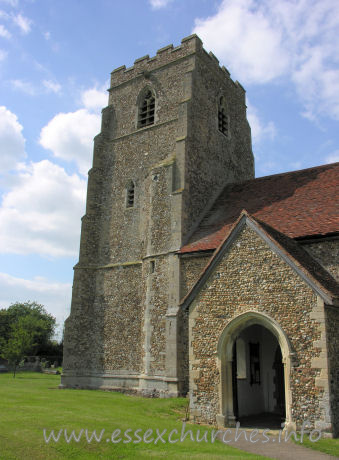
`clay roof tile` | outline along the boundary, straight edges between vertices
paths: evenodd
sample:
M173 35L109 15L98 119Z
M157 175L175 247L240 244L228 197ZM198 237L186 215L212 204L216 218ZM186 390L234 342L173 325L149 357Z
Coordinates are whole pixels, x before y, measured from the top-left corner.
M227 185L222 191L214 204L204 216L197 229L179 252L183 253L216 249L237 219L242 209L246 209L253 217L273 227L291 238L298 239L329 235L339 233L339 163L335 163L312 168L253 179L240 183Z

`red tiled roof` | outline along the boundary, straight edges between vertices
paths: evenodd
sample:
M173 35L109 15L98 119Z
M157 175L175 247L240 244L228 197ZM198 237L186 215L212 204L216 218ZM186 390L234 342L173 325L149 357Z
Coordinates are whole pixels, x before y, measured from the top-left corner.
M247 222L250 221L265 235L273 242L275 246L291 260L293 261L294 265L299 272L304 274L307 278L313 282L313 288L321 290L323 294L329 297L330 305L339 298L339 284L304 248L293 239L286 236L267 224L254 218L248 214L246 210L243 210L236 221L231 225L229 230L209 261L201 273L198 279L191 289L181 301L179 305L189 305L195 297L198 291L203 287L207 277L210 275L211 271L222 255L228 240L230 239L232 232L237 232L245 218Z
M217 248L243 209L247 210L249 214L273 227L291 238L299 238L315 236L322 236L339 232L339 163L327 165L254 179L237 184L232 184L225 187L211 208L203 218L199 226L190 238L188 243L180 249L181 253L210 250Z

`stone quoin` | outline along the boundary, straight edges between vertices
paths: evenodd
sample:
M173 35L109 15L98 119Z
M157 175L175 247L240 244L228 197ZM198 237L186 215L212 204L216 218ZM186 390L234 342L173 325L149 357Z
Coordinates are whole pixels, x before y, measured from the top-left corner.
M61 387L109 389L159 397L189 396L191 420L227 427L265 413L285 422L287 427L300 429L305 419L314 427L338 436L339 426L339 284L339 222L338 213L339 163L255 179L250 129L246 116L245 90L218 61L214 55L205 51L198 36L193 35L183 39L178 47L170 45L158 50L156 56L138 58L131 68L120 67L112 72L108 106L102 109L102 130L94 139L93 166L89 172L86 211L82 221L79 263L75 266L71 312L65 324L63 370Z

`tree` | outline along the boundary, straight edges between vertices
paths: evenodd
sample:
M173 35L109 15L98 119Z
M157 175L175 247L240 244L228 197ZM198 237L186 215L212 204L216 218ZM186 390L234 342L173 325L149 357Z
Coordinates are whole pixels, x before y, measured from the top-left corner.
M33 335L31 331L26 329L25 328L22 320L20 318L19 323L12 326L12 330L9 338L7 342L3 347L2 355L13 367L13 378L16 374L16 369L18 364L31 349L33 345Z
M36 355L49 344L55 328L56 322L55 318L47 312L43 305L33 302L18 303L18 302L13 304L7 309L0 310L0 335L4 340L7 343L16 327L20 324L23 328L31 333L33 338L33 343L31 351L30 349L31 354Z
M2 309L1 311L0 309L0 351L7 341L8 341L11 328L10 323L10 318L8 314L6 309Z
M51 348L51 338L54 332L56 321L54 317L46 311L43 306L35 302L13 303L9 308L0 310L0 355L9 361L14 367L14 373L19 362L27 355L38 355Z

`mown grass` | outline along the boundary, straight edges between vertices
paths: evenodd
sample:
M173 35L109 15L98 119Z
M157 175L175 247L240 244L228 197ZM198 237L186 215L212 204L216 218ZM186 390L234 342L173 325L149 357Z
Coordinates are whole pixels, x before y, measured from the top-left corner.
M134 430L141 429L143 433L148 429L168 430L164 439L168 440L168 433L174 429L181 431L187 400L182 398L174 399L148 399L111 392L84 390L58 390L61 376L21 372L14 380L11 374L0 374L0 459L12 460L23 459L125 459L133 458L142 459L148 458L191 459L261 459L262 457L247 453L223 444L217 440L212 444L210 436L212 429L204 426L186 425L186 429L192 429L195 439L198 428L201 436L208 429L209 442L194 443L189 439L174 444L168 443L126 443L120 442L115 444L109 439L114 430L119 429L123 432L128 429ZM73 429L77 435L81 429L87 429L91 434L94 429L99 434L102 429L106 430L101 442L88 443L84 437L78 443L73 440L68 444L62 436L58 442L50 441L47 445L43 436L43 428L49 434L52 429L56 433L61 429L67 429L68 435Z
M311 442L306 434L303 439L303 441L302 446L307 447L339 458L339 439L326 438L322 438L315 442ZM293 435L292 438L296 444L300 444L300 442L294 440Z

